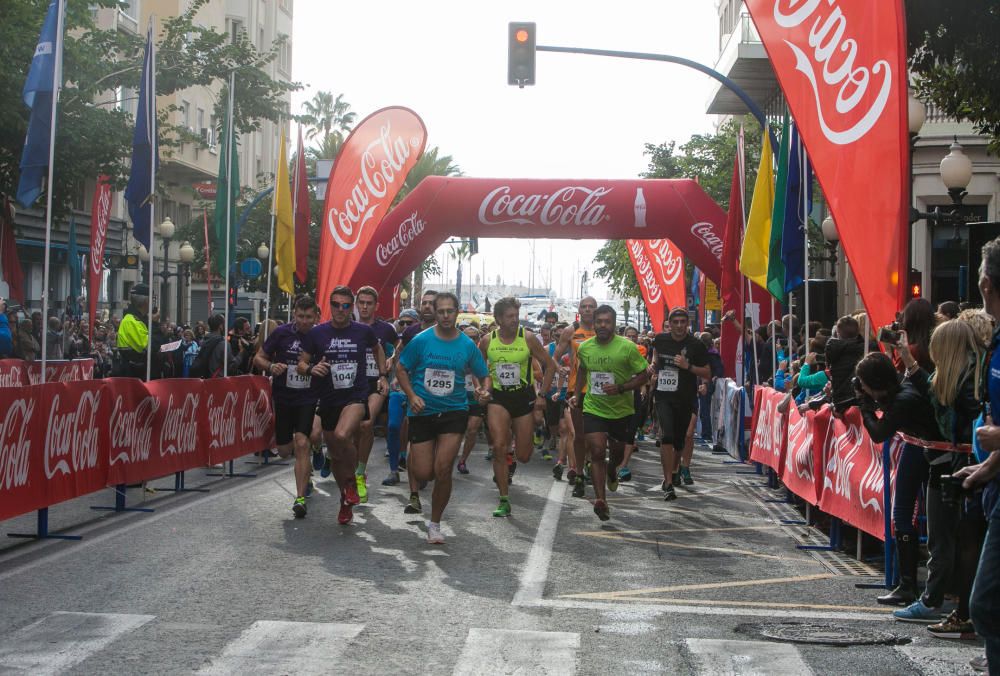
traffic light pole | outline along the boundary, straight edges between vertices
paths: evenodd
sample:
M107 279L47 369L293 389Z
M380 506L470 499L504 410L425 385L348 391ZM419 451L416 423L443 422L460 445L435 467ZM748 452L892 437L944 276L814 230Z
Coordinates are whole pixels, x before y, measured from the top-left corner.
M777 139L773 131L769 129L764 113L748 94L732 80L715 70L704 65L682 57L660 54L584 48L536 45L536 51L563 53L581 54L638 60L656 61L672 63L694 69L715 79L736 94L747 107L751 114L756 118L762 129L768 128L771 139L772 147L778 147Z

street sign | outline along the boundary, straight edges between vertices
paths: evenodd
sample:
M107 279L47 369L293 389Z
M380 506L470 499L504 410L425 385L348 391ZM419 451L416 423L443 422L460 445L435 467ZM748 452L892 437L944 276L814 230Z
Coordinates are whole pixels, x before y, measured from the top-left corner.
M212 200L216 198L217 192L216 183L199 182L194 184L192 186L200 198L207 200Z
M255 258L246 258L240 264L240 274L246 278L255 278L261 275L263 268L261 261Z

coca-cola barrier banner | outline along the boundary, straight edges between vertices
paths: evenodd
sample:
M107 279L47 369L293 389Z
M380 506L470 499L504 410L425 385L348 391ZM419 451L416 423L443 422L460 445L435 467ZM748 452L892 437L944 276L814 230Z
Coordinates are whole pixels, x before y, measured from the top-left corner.
M270 382L262 376L238 376L215 380L173 379L144 383L136 379L119 378L82 382L51 383L17 388L0 388L0 514L2 520L122 483L135 483L211 464L220 463L273 446L273 421Z
M619 239L669 239L712 280L719 280L725 213L692 179L581 180L555 179L493 179L431 176L422 180L379 224L350 281L351 288L370 283L388 298L396 285L450 236L497 238Z
M11 387L21 387L41 383L41 361L27 362L17 359L0 359L0 388ZM94 365L93 358L74 360L54 360L46 362L46 382L72 382L93 379Z
M785 395L771 388L756 388L754 394L754 405L752 415L750 457L753 461L766 465L780 474L783 469L787 427L787 417L778 414L777 407Z
M650 323L655 331L661 332L666 310L686 306L686 297L684 273L684 258L680 251L669 239L649 240L627 239L626 245L641 292L649 315Z
M905 18L903 0L747 0L747 5L765 47L829 205L864 303L875 326L891 323L906 297L909 158Z
M814 411L808 410L802 415L796 405L791 405L787 417L784 460L780 474L781 481L795 494L814 506L819 504L822 487L822 458L822 449L813 443L814 420L816 415Z
M372 245L376 230L403 185L407 175L423 153L427 134L422 120L410 108L388 107L377 111L360 122L353 130L340 149L329 178L322 222L318 270L317 300L323 321L330 319L329 295L337 285L347 284L363 259L364 254Z

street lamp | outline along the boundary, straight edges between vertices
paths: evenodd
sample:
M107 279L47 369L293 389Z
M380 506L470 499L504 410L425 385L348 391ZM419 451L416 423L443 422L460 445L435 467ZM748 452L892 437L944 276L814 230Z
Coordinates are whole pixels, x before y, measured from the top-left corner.
M912 88L908 89L908 122L910 137L915 139L919 134L926 119L926 106L918 99L914 95Z
M407 300L410 296L405 288L400 291L399 295L402 305L407 308Z
M257 249L257 258L263 261L267 261L270 253L268 246L264 243L261 243Z
M836 225L832 217L828 215L823 221L821 226L824 239L835 246L839 239L839 234L837 230Z
M138 243L137 251L137 255L140 261L144 263L149 261L149 254L147 249L142 243Z
M942 159L939 166L940 176L950 195L954 205L961 207L963 198L968 194L966 190L972 178L973 169L971 160L964 152L963 146L957 142L957 135L950 147L950 153Z

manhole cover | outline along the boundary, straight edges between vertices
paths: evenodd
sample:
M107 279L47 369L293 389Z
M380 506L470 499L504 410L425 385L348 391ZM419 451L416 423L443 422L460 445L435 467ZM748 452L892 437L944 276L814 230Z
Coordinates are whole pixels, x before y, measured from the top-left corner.
M816 644L838 646L901 644L910 642L909 638L895 634L866 627L862 630L857 630L825 624L788 622L782 623L741 624L736 629L737 633L753 634L777 641L795 643Z

